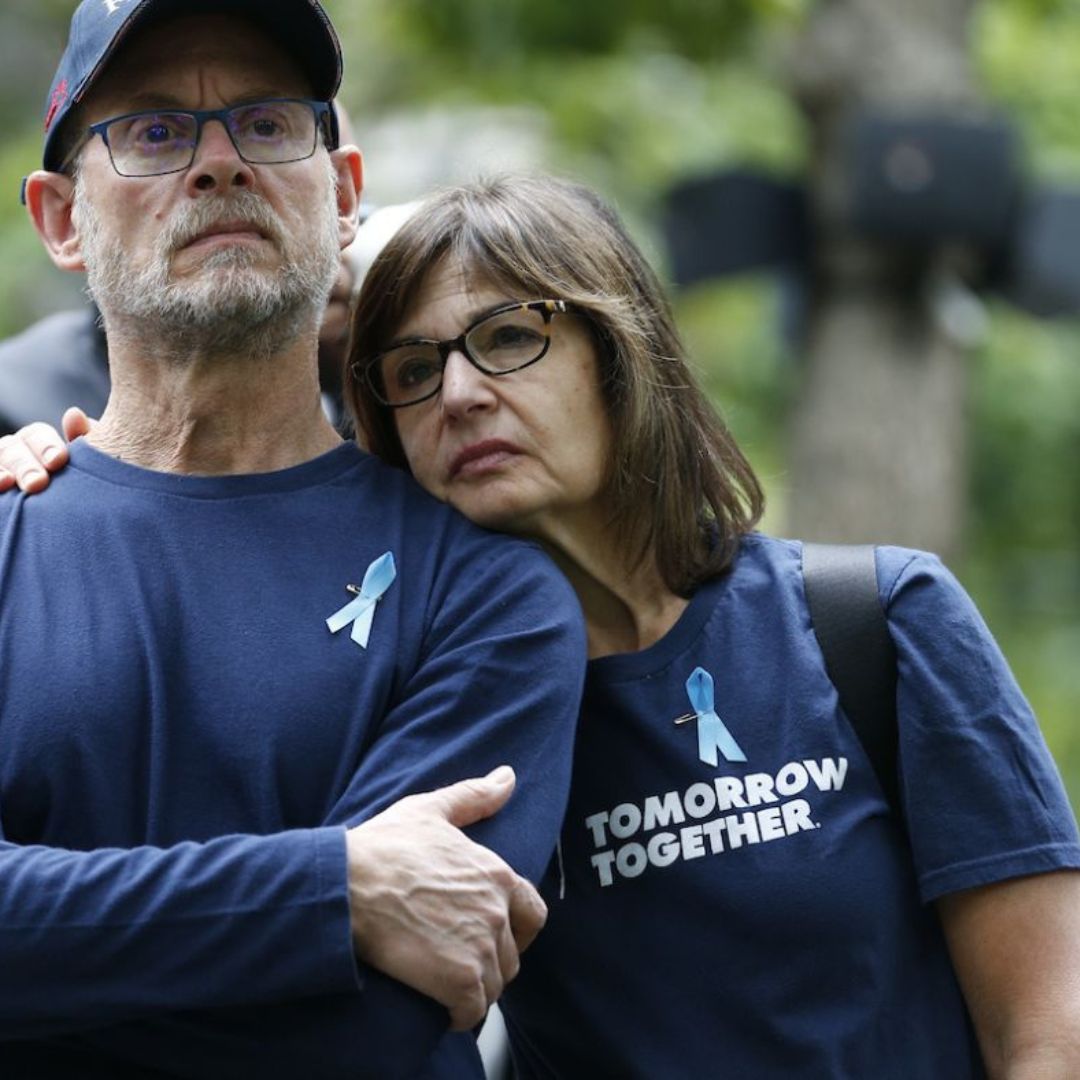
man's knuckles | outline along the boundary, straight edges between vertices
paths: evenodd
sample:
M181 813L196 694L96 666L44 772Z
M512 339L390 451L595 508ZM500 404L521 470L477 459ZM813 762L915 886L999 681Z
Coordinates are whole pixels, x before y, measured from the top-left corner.
M502 957L501 964L501 972L504 983L504 986L514 980L520 972L520 956L516 948L510 950Z
M39 421L25 426L19 431L19 435L27 445L37 448L47 444L54 444L57 440L57 432L50 425Z
M434 996L451 1012L452 1025L455 1030L466 1030L481 1022L490 1003L484 982L482 969L478 963L470 962L448 970L440 993Z
M497 856L492 855L493 860L488 875L491 881L499 891L509 896L515 893L522 879L503 861Z
M511 892L509 909L512 921L523 928L533 927L538 930L544 925L547 919L548 911L546 904L528 883L523 884Z
M24 445L16 436L10 435L0 436L0 466L14 475L18 475L21 466L26 460L28 456Z
M456 962L448 962L440 982L439 1000L448 1006L465 1007L477 1000L486 1000L485 989L485 966L475 954L456 958Z

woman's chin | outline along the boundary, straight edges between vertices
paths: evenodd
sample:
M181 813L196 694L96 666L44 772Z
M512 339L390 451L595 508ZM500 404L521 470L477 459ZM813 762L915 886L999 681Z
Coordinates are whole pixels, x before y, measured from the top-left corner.
M528 534L528 516L514 499L484 497L482 493L473 491L466 493L451 493L448 501L456 510L481 527L497 531L518 534Z

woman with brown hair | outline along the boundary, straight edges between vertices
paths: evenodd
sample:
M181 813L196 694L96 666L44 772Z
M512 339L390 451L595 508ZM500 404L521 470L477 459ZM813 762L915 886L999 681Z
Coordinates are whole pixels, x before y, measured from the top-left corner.
M345 394L372 452L409 470L424 487L484 526L536 537L573 583L586 615L590 655L571 795L559 850L544 883L550 919L502 1001L521 1077L940 1077L1080 1075L1080 846L1071 810L1033 717L987 630L960 585L932 555L883 546L875 552L879 593L898 656L899 781L903 821L897 821L831 685L811 626L801 574L802 545L755 533L763 495L750 467L692 375L660 284L616 216L593 192L561 180L506 178L446 191L425 202L384 248L367 275L355 314Z

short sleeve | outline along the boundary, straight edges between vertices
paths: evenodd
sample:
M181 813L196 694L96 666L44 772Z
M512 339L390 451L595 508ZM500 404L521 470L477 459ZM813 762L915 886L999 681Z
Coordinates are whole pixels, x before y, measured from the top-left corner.
M900 785L921 895L926 902L951 892L1019 876L1080 867L1080 847L1075 819L1059 774L1031 710L985 622L958 581L934 555L884 547L878 551L879 580L898 657L898 709Z

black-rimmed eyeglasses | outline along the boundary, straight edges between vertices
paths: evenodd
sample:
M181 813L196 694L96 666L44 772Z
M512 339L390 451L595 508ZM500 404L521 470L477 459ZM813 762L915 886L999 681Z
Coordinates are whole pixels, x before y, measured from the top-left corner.
M441 389L446 362L451 352L460 351L476 369L489 376L503 376L534 364L546 354L550 345L552 316L572 310L562 300L539 300L505 305L484 315L469 326L456 338L443 341L416 339L400 343L374 357L364 365L363 374L377 400L392 408L407 407L433 397Z
M99 134L108 150L115 172L126 177L149 177L187 170L193 164L203 128L209 121L216 120L223 125L241 159L250 164L281 164L308 159L314 154L321 129L329 147L334 146L331 106L327 101L285 98L261 100L218 110L149 110L117 116L88 126L86 137L73 149L58 171L65 172L87 141Z

